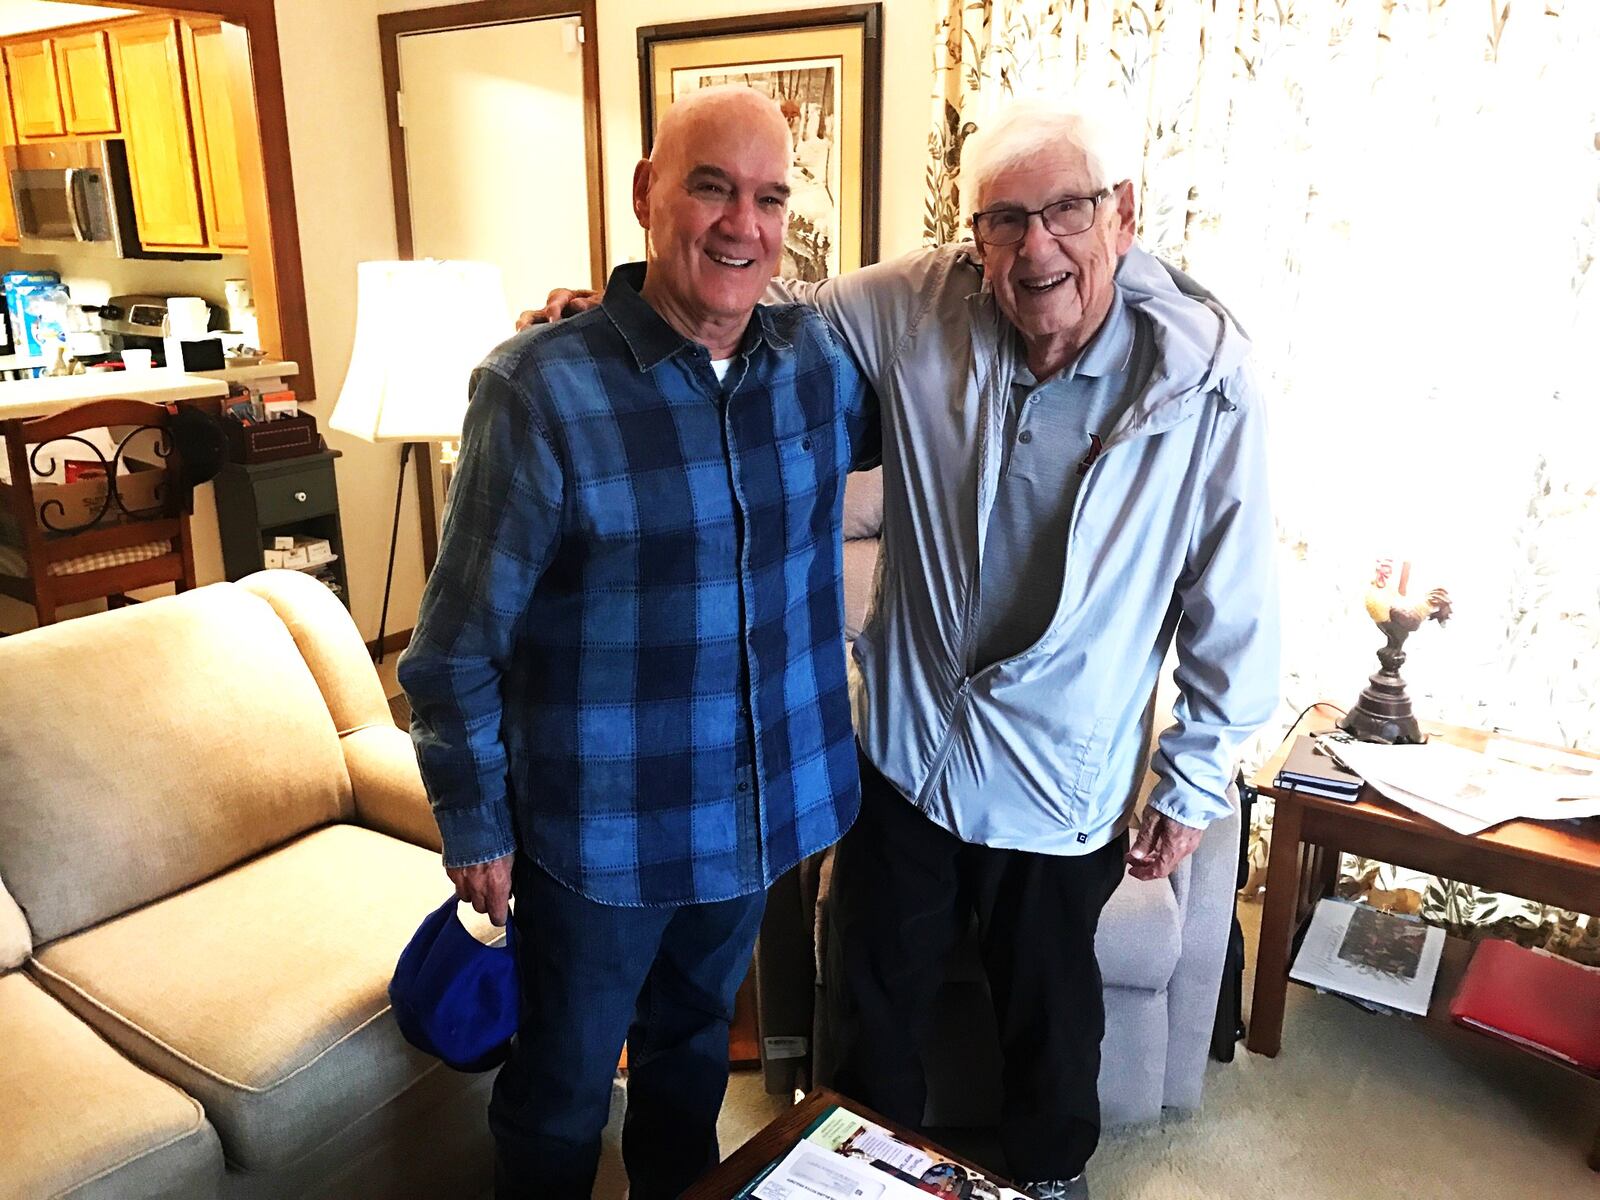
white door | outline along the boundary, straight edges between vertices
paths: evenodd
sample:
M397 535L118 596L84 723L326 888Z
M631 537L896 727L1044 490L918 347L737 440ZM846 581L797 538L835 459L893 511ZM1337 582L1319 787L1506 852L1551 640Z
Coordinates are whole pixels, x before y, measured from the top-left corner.
M541 303L550 287L590 284L590 238L581 51L576 16L402 36L399 41L403 121L415 258L484 260L502 267L510 313Z

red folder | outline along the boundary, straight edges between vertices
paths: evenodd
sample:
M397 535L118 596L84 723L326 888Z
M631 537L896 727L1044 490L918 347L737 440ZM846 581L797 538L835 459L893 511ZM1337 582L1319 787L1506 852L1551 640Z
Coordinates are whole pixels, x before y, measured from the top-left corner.
M1509 941L1490 939L1478 944L1449 1010L1454 1021L1555 1058L1600 1076L1600 971L1567 960L1529 950Z

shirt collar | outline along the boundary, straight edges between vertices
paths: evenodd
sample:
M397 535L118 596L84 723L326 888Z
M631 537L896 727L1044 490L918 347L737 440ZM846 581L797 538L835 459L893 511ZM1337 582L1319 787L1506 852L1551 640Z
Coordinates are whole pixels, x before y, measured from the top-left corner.
M646 263L634 262L617 265L609 278L601 306L628 346L641 372L648 371L685 348L697 345L677 332L643 297L641 291L645 279ZM790 349L792 344L778 332L769 306L758 304L742 338L738 354L748 353L759 340L774 349Z

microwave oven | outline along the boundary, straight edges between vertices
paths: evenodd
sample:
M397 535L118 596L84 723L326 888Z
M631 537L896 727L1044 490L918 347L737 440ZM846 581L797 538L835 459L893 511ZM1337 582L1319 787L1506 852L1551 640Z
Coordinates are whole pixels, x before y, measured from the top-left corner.
M118 139L61 141L5 147L5 157L18 228L20 247L24 252L57 255L86 253L121 258L173 258L185 256L144 252L138 237L125 144Z

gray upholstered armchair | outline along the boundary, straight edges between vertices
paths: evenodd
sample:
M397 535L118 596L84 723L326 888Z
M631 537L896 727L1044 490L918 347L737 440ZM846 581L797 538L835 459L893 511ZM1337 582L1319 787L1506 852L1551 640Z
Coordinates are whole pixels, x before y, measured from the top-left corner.
M1195 853L1166 880L1146 882L1125 878L1103 914L1096 945L1104 982L1107 1027L1102 1049L1101 1098L1107 1125L1154 1120L1164 1108L1193 1109L1199 1104L1235 898L1240 829L1235 796L1235 815L1212 825ZM830 852L803 863L773 886L757 954L757 982L767 1088L775 1092L830 1080L835 1049L830 1027ZM974 936L959 948L946 972L926 1060L929 1084L927 1125L992 1126L998 1120L1000 1079L998 1036ZM852 477L847 490L845 559L847 628L851 638L859 631L869 597L881 517L881 477L873 472Z

